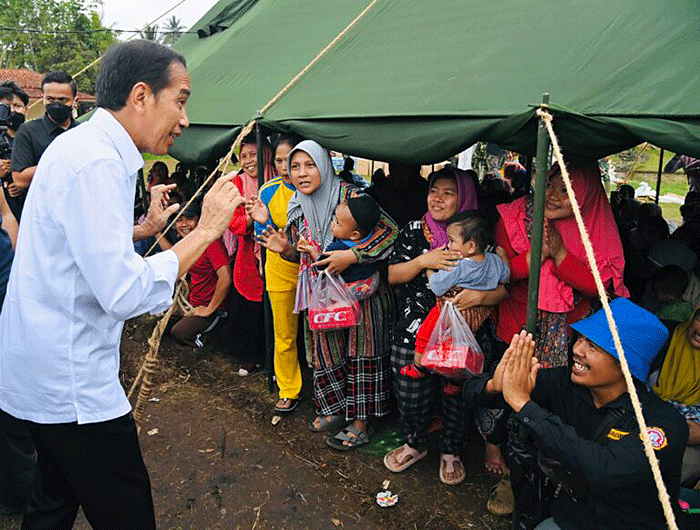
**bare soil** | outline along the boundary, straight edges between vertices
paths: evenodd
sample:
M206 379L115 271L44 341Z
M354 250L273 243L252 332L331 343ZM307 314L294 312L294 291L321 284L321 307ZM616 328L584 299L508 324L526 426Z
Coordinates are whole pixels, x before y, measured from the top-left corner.
M265 374L259 373L246 378L238 377L236 362L217 351L197 351L174 344L167 336L162 343L156 383L140 435L143 455L150 474L158 527L164 529L330 529L334 528L440 530L474 529L501 530L508 528L509 519L493 517L485 509L489 488L498 481L483 469L483 445L475 431L470 434L469 448L463 456L468 478L462 485L447 487L438 478L438 452L433 439L430 456L400 475L385 470L380 457L360 452L338 453L325 445L326 435L310 433L306 423L313 413L306 376L303 400L297 411L273 426L271 422L276 395L268 393ZM135 376L142 361L155 320L146 316L127 323L122 343L122 380L127 389ZM399 502L391 508L381 508L374 499L386 480L390 481L389 489L399 495ZM376 426L377 436L398 426L395 416ZM0 529L19 529L21 518L0 518ZM81 514L74 528L83 530L90 527Z

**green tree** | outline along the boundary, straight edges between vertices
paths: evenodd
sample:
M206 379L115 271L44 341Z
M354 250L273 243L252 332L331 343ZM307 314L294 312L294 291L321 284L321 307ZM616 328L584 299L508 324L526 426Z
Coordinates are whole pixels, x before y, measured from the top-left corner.
M0 0L0 27L9 29L0 30L0 68L29 68L41 73L57 70L75 73L100 56L116 39L116 35L108 28L104 27L97 12L101 1L65 0ZM76 79L80 90L93 93L97 65Z
M181 37L182 33L186 28L182 25L180 19L173 15L166 23L164 31L165 34L162 40L163 45L171 46Z
M146 25L139 33L140 38L146 40L158 42L159 41L158 34L158 25Z

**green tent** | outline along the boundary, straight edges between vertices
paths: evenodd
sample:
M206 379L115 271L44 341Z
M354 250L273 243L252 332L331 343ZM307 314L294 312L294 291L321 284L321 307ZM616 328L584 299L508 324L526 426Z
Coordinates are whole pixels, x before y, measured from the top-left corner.
M542 92L550 92L556 130L567 155L601 157L646 141L670 150L700 157L700 4L695 0L571 0L562 3L527 0L476 1L380 0L262 119L263 126L293 131L338 151L378 160L399 160L429 163L446 159L477 140L491 141L509 149L534 155L536 135L533 107L540 104ZM192 126L172 148L172 154L183 161L202 161L224 154L241 126L249 120L369 4L369 0L339 0L331 3L302 0L220 0L194 27L200 34L185 34L174 47L186 56L194 90L188 108Z

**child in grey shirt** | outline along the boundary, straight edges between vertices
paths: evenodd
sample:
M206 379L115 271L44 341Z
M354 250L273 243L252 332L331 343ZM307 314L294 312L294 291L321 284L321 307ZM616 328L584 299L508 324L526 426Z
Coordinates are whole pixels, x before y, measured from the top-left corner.
M491 237L486 220L476 211L467 211L454 215L447 223L446 231L449 239L448 250L458 250L464 257L457 261L451 270L427 271L429 287L439 299L418 330L416 338L414 364L403 368L402 374L417 378L424 377L425 371L420 366L420 361L441 312L443 299L454 296L455 292L464 289L468 289L484 291L496 289L499 284L508 283L510 276L510 270L505 253L501 249L497 249L498 254L484 251ZM471 330L475 332L489 315L492 309L482 306L475 306L462 313Z

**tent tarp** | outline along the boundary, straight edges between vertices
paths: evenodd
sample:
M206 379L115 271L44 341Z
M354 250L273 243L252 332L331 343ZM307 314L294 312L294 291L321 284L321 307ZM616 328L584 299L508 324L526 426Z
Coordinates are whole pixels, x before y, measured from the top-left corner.
M443 160L477 140L492 141L512 150L535 154L535 107L544 92L550 92L556 130L568 155L600 157L648 141L676 152L700 156L700 3L693 0L574 0L555 4L538 0L508 0L486 3L475 0L454 0L446 4L423 0L382 0L263 117L263 125L282 130L291 130L339 151L380 160L400 160L426 163ZM204 38L186 34L175 46L187 59L194 91L188 107L193 127L173 146L172 155L190 162L220 153L235 134L231 131L249 120L370 2L366 0L345 0L329 3L300 0L257 0L229 28ZM224 10L247 0L220 1L193 29L205 28Z

